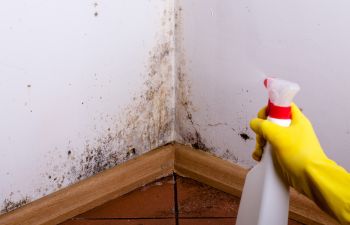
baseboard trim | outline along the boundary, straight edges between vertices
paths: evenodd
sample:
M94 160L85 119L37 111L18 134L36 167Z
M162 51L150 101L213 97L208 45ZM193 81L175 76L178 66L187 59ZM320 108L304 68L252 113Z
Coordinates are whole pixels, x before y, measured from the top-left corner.
M191 178L231 194L240 198L247 170L239 166L202 151L193 149L189 146L178 144L171 144L151 151L116 167L108 170L49 195L13 211L0 216L0 224L7 225L54 225L62 222L77 215L118 197L157 179L168 175L174 172L180 175ZM338 223L318 208L312 201L292 190L290 204L290 217L295 220L305 224L334 225Z
M241 195L247 170L239 166L202 151L194 150L189 146L179 145L175 145L175 172L183 176L189 177L198 181L209 185L238 197L242 196ZM290 190L290 206L289 217L304 224L317 225L335 225L339 224L332 218L325 213L313 202L293 189Z
M0 224L5 225L52 225L57 224L107 202L155 180L173 173L174 169L174 153L172 144L149 152L139 157L130 160L114 168L107 170L61 190L26 205L15 210L0 216Z

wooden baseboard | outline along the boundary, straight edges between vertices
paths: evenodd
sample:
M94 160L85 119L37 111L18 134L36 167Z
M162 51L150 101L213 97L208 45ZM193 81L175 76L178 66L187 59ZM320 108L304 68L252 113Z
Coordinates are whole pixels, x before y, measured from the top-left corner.
M189 146L179 145L175 145L175 172L181 175L189 177L198 181L204 183L231 194L240 197L243 188L245 177L248 171L239 166L233 164L202 151L194 150ZM289 211L290 218L305 224L316 225L335 225L339 224L335 220L319 209L317 205L303 195L299 194L293 189L291 189L290 196L290 213Z
M194 150L189 146L175 145L175 172L180 175L194 179L201 182L238 197L240 197L243 187L245 178L247 171L241 167L227 161L221 159L210 154L202 151Z
M118 166L56 192L18 209L0 216L0 225L52 225L57 224L107 202L155 180L175 172L183 176L191 178L231 194L240 198L247 170L239 166L202 151L192 149L191 147L179 144L170 144L147 153ZM312 201L292 190L290 203L290 218L306 224L315 224L334 225L338 223L319 209Z
M164 147L151 151L141 156L131 160L114 168L108 170L70 186L33 202L27 205L13 211L0 216L0 225L52 225L60 223L79 214L89 210L95 207L103 204L108 201L116 198L148 183L152 182L159 178L169 175L174 172L174 153L172 144Z

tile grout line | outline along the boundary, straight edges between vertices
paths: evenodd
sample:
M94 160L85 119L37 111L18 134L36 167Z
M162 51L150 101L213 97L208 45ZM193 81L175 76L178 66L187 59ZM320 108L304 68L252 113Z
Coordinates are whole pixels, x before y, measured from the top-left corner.
M168 219L172 219L175 217L138 217L132 218L134 217L126 218L116 218L110 217L112 218L107 218L103 217L105 218L72 218L69 220L82 221L97 221L114 220L146 220L161 220Z
M174 172L173 174L174 184L173 189L174 187L174 201L175 217L175 225L179 225L179 211L178 206L177 185L177 176Z

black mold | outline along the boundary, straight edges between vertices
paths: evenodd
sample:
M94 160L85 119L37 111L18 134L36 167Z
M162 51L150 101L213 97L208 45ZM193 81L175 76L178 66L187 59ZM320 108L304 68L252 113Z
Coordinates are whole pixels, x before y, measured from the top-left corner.
M41 175L50 183L45 187L40 187L41 195L45 195L60 188L96 174L119 164L149 150L169 142L174 121L173 116L174 111L173 106L169 98L173 95L174 91L172 84L173 66L173 57L174 49L172 43L174 36L174 28L169 27L168 20L172 25L173 15L173 10L167 10L164 16L165 25L160 29L166 29L166 32L162 32L163 36L159 39L157 45L150 51L145 73L142 75L145 80L143 87L134 96L131 103L124 109L122 115L108 116L103 115L98 117L105 121L108 119L111 124L100 137L93 140L86 140L85 149L74 149L74 144L69 141L66 149L55 149L58 153L51 159L51 170ZM61 164L54 164L54 157L67 160ZM88 102L82 100L76 104L86 105ZM202 146L201 141L197 141L197 146ZM97 9L94 9L96 17L98 14ZM95 98L104 99L101 95ZM64 157L59 156L60 153L66 156ZM93 4L96 8L97 3Z
M75 156L79 161L73 161L70 170L66 173L70 182L73 183L84 178L91 176L117 165L121 162L128 160L136 155L143 153L146 150L152 149L168 142L167 138L171 130L171 126L172 120L170 120L172 111L167 97L173 93L167 85L170 80L172 73L172 60L169 55L174 51L171 45L172 38L169 35L169 39L160 41L149 54L149 61L147 67L148 68L146 80L144 83L145 90L133 97L133 103L125 109L125 116L122 121L116 120L112 122L117 123L116 127L123 127L122 129L114 128L108 128L106 135L100 138L93 144L87 143L84 152L79 156ZM62 179L55 181L61 183ZM74 156L69 158L73 160Z
M193 124L192 115L191 113L187 112L187 119L191 121L192 125Z
M222 126L226 126L229 124L225 123L217 123L213 124L208 124L208 126L213 127Z
M136 149L132 147L133 148L130 148L126 154L125 159L126 157L126 159L131 157L132 156L136 154Z
M243 132L242 132L238 134L240 135L239 136L245 141L252 139L247 133Z
M186 142L190 143L193 148L205 151L205 152L209 152L212 151L212 148L209 148L204 142L200 134L196 129L194 135L192 133L188 133L187 137L185 139Z
M238 163L239 161L238 157L232 153L227 149L226 150L222 156L223 159L230 160L234 162L234 163Z
M1 213L6 213L18 208L29 203L30 202L30 198L29 197L25 197L18 201L13 201L9 199L5 199L3 203L3 210L2 208Z
M201 136L197 130L195 133L195 139L193 144L192 142L192 147L206 151L209 151L209 147L208 149L205 144L203 142Z
M70 170L73 176L77 176L78 181L82 178L88 177L96 174L114 166L117 165L118 157L116 153L114 153L112 148L113 140L112 136L108 135L107 137L99 140L97 145L92 147L88 144L86 145L84 154L81 158L80 163L79 162L80 167L78 171L76 171L76 167Z
M178 101L176 105L178 109L176 117L180 118L181 122L185 124L179 125L179 133L182 137L183 141L190 144L194 148L208 152L212 151L213 149L207 146L198 129L197 128L198 124L196 124L193 118L192 111L194 111L192 102L189 98L191 91L191 85L186 78L187 76L186 71L186 67L185 50L182 43L183 39L183 32L182 27L183 23L182 18L182 12L183 10L181 6L178 6L175 13L175 18L176 42L178 43L176 51L176 56L178 64L176 73L177 75L177 91Z
M221 150L217 149L213 146L209 147L207 141L203 138L199 129L200 124L197 124L192 112L194 112L197 110L194 106L190 98L192 86L191 82L187 79L188 75L188 71L186 67L186 61L185 50L183 42L183 19L181 6L177 6L177 9L175 15L175 25L177 49L176 48L177 69L176 73L177 85L176 89L177 93L177 100L176 105L177 109L176 114L177 119L176 119L179 124L176 128L177 133L181 136L181 141L186 144L190 144L194 148L202 150L208 152L221 152ZM234 155L235 154L226 150L221 157L235 162L239 161L238 157ZM208 127L228 126L228 123L222 122L215 123L207 123ZM249 90L244 90L245 94L249 92ZM234 128L231 129L236 132Z

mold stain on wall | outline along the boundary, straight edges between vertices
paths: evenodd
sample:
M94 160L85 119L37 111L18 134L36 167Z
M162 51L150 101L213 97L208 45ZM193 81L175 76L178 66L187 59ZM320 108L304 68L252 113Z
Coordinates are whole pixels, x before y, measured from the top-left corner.
M67 149L56 149L52 152L60 152L59 155L55 154L48 156L47 171L42 176L45 181L40 186L36 188L35 194L26 197L16 201L13 199L19 199L19 196L9 196L2 202L1 213L8 212L28 203L33 200L46 195L86 178L117 165L155 148L173 141L174 119L174 101L175 97L173 77L174 63L174 10L172 1L166 1L166 7L163 12L160 31L157 35L155 46L150 50L146 64L145 63L146 70L142 78L145 80L141 89L134 94L129 105L124 109L122 114L113 117L111 125L104 133L93 140L87 140L83 150L72 147L72 141L68 141L68 145Z
M2 213L6 213L11 211L17 208L27 204L30 202L30 198L29 197L25 197L17 201L13 201L9 199L5 199L3 205L3 207L0 212Z
M208 152L214 152L216 148L207 146L207 142L202 136L199 129L200 125L195 122L195 118L193 118L193 115L196 110L191 100L191 87L192 85L188 78L189 72L187 68L187 64L185 48L184 43L184 25L183 21L184 19L183 10L184 10L179 1L177 1L175 8L175 38L176 48L175 52L176 68L176 101L175 128L176 136L175 138L178 142L191 145L193 148L202 150Z
M194 148L211 153L219 157L238 164L245 164L246 160L239 158L232 149L223 149L220 147L211 144L210 138L204 137L204 130L216 129L219 127L223 127L234 136L238 136L245 143L254 139L249 135L248 128L242 129L237 129L231 128L232 125L227 122L200 124L196 120L195 116L198 109L192 100L192 84L189 77L190 72L187 65L189 61L186 59L186 55L184 39L184 13L190 13L188 12L184 12L184 8L181 5L181 1L177 1L175 13L175 40L176 46L175 50L176 68L176 112L175 123L176 141L185 144L190 145Z

